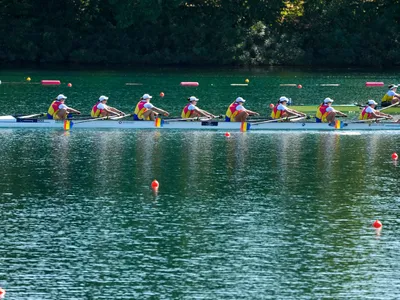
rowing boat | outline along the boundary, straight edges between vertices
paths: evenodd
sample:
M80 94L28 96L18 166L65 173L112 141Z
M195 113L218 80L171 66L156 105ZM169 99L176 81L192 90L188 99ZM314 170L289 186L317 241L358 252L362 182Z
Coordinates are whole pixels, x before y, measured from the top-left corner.
M225 122L208 120L204 121L185 121L163 120L158 122L150 121L104 120L88 120L87 122L83 121L67 121L72 130L79 129L155 129L202 130L248 131L261 130L311 130L315 131L356 130L400 130L400 123L390 122L382 122L378 123L366 122L337 122L336 127L325 123L301 122L248 122L244 123L234 122ZM42 128L65 129L66 121L33 118L29 119L19 119L12 116L0 116L0 128Z
M364 107L365 106L359 105L334 105L333 107L338 110L342 112L347 114L351 113L355 113L359 114ZM310 105L304 105L306 106L298 105L290 105L289 108L302 112L309 114L315 114L318 108L318 106ZM400 106L395 106L397 107L391 107L387 109L385 109L385 113L390 114L400 114Z

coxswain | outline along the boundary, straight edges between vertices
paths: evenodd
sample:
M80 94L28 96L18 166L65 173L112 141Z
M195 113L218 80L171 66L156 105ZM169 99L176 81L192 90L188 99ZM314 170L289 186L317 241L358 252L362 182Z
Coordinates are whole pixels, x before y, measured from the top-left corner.
M335 122L335 118L336 116L347 117L347 115L337 110L332 107L332 102L333 104L334 100L330 98L325 98L323 102L318 108L316 114L316 122L319 123L327 123L334 124Z
M101 95L103 96L100 96L98 101L93 107L91 111L91 117L93 118L104 117L113 116L111 115L118 116L123 116L126 114L121 111L113 107L111 107L106 104L109 98L107 96Z
M396 93L398 86L393 84L390 84L388 87L389 89L385 95L383 97L381 101L381 106L384 107L397 103L400 101L400 95Z
M393 119L393 116L383 113L378 110L375 109L378 104L378 103L373 100L368 100L367 105L362 111L359 117L360 120L376 119L385 118L389 119Z
M148 94L144 94L140 99L135 108L133 116L134 120L154 120L158 115L159 114L166 116L170 114L166 111L156 107L152 104L151 105L150 101L152 97Z
M257 116L260 114L247 109L243 106L243 104L246 100L245 101L242 97L238 97L228 108L226 112L225 121L228 122L245 122L248 116Z
M64 103L67 98L67 97L62 94L61 94L57 96L57 97L51 104L48 110L48 111L47 115L48 119L62 120L67 118L70 113L82 114L80 112L80 111L74 109L70 107L69 107Z
M206 111L201 109L196 106L199 99L194 96L192 96L188 98L189 103L183 108L181 115L181 117L185 119L192 118L200 117L204 117L212 119L217 117Z
M287 108L287 104L289 101L288 97L282 96L274 107L271 114L271 118L274 119L279 119L291 117L291 116L306 117L306 114L303 113L292 109Z

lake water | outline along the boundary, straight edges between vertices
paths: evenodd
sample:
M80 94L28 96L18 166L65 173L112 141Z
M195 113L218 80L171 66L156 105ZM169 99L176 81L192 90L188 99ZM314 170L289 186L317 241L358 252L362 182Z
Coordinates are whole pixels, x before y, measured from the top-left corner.
M229 138L217 131L107 130L81 130L65 132L56 130L1 129L0 157L2 176L0 183L0 286L7 290L6 299L327 299L395 299L400 297L399 220L399 167L390 154L400 151L400 134L395 132L232 132ZM61 92L68 96L67 104L88 113L100 94L110 95L110 103L129 113L143 93L155 94L153 103L178 116L186 98L193 95L200 97L199 106L221 115L236 96L243 96L249 109L267 113L268 104L285 94L298 103L315 104L328 96L343 104L370 98L380 99L386 89L364 87L365 81L397 82L396 74L348 71L232 70L152 70L146 71L70 71L0 70L0 110L2 114L43 112L47 110L50 100ZM37 84L5 83L22 82L29 75L34 83L44 79L60 79L63 85L46 87ZM180 87L180 81L199 81L198 88ZM302 84L303 88L279 87L280 82ZM249 87L231 87L230 83L243 83L247 77L250 81ZM375 230L371 224L377 218L384 224L382 230ZM161 185L157 192L149 186L155 178ZM340 87L321 87L321 83L338 83ZM142 86L128 86L124 83L142 83ZM164 98L156 96L162 91L166 94ZM69 81L73 88L65 87Z

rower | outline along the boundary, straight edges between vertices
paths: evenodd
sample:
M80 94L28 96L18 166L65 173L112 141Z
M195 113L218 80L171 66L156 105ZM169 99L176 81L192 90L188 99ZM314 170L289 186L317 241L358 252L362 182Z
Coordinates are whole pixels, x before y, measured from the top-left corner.
M277 104L273 109L272 113L271 114L272 119L281 119L286 117L295 116L302 117L306 117L306 114L303 113L292 109L287 108L287 104L289 101L288 97L282 96L279 100Z
M400 95L396 93L398 86L393 84L391 84L387 87L389 88L388 92L384 95L381 101L381 106L384 107L394 104L400 101Z
M238 97L228 108L226 112L225 121L228 122L245 122L248 116L257 116L260 114L259 113L248 110L249 109L244 108L243 104L246 100L245 101L242 97Z
M134 120L153 120L160 114L167 116L170 114L166 111L156 107L152 104L151 105L150 101L152 97L148 94L144 94L140 99L135 108L133 116Z
M359 117L360 120L377 119L384 118L393 119L393 116L383 113L378 110L375 110L375 107L379 104L373 100L368 100L367 105L362 111Z
M189 103L183 108L181 115L181 117L185 119L199 117L205 117L211 119L216 117L212 114L206 111L201 109L196 106L199 99L194 96L192 96L188 98Z
M51 104L48 110L48 111L47 115L48 119L62 120L67 118L70 113L73 113L80 114L80 111L79 111L67 106L64 102L67 97L62 94L61 94L57 96L57 97Z
M327 123L334 124L335 122L335 117L338 116L347 117L347 115L337 110L332 107L332 102L333 104L334 100L330 98L325 98L323 102L318 108L316 114L316 122L319 123Z
M103 96L100 96L98 101L93 107L91 111L91 117L94 118L103 117L107 117L111 115L114 115L119 116L119 115L123 116L126 114L121 111L113 107L108 106L106 103L107 102L109 98L107 96L101 95Z

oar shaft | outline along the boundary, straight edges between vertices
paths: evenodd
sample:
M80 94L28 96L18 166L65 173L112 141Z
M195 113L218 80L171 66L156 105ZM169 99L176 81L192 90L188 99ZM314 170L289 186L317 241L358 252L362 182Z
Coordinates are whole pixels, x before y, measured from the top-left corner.
M134 114L128 114L126 115L114 117L111 117L108 119L113 120L118 120L124 118L130 117Z
M280 121L289 120L297 118L299 118L299 116L291 116L293 117L288 117L276 119L269 120L257 122L253 122L250 124L254 125L257 125L267 123L277 122Z
M24 119L38 117L47 115L44 113L40 113L38 114L34 114L28 115L17 117L19 119Z
M384 107L377 111L382 111L389 108L396 106L400 104L400 102L396 102L396 103L390 105L386 107Z

